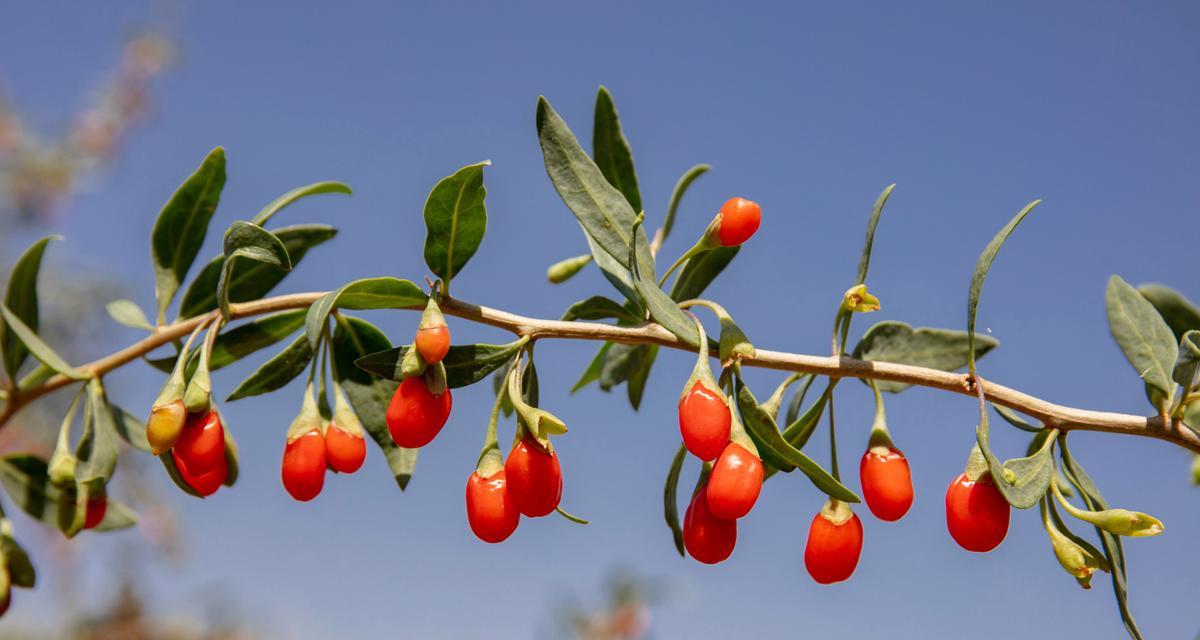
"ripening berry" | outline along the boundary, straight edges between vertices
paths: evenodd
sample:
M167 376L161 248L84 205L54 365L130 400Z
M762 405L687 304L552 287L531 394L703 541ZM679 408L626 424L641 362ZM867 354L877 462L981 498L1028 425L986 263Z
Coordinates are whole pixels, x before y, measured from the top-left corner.
M854 573L859 559L863 544L863 529L860 519L843 503L832 508L828 505L817 514L811 523L804 556L806 569L815 581L821 584L829 584L846 580Z
M448 327L444 325L418 329L415 338L415 345L422 358L429 364L438 364L447 354L450 347L450 333Z
M902 452L893 447L880 446L872 448L865 452L860 464L860 479L864 498L870 511L878 518L885 521L895 521L904 516L912 505L914 494L909 465Z
M294 499L304 502L314 499L322 491L327 463L324 438L316 428L287 442L282 460L281 475L283 486Z
M441 395L435 396L429 391L420 377L408 377L400 384L391 400L386 413L386 421L393 439L398 446L405 448L418 448L424 446L433 440L445 424L451 411L452 403L451 391L448 387Z
M712 461L720 455L730 441L731 417L729 408L721 394L705 385L702 381L697 380L690 390L681 399L679 407L679 420L682 439L687 450L701 460Z
M84 529L91 529L97 526L104 519L108 506L106 494L100 492L99 494L90 496L87 502Z
M998 546L1006 538L1010 515L1010 505L994 485L990 474L986 473L974 482L963 473L951 483L946 494L946 513L948 530L956 542L966 550L976 552L987 552Z
M727 201L720 209L720 220L717 232L717 238L721 246L735 246L740 245L753 236L759 227L761 220L761 208L757 203L740 197L735 197Z
M510 451L504 466L507 483L507 496L521 514L528 517L539 517L547 515L556 509L561 499L563 481L559 459L553 450L548 450L535 439L526 435Z
M738 519L749 513L758 498L763 482L763 466L759 457L736 442L730 442L724 450L713 466L707 487L707 503L714 516L727 520Z
M225 461L225 444L224 433L219 414L211 409L203 412L193 413L188 416L181 434L174 446L173 451L178 458L182 459L191 473L196 474L206 473Z
M187 419L187 412L182 399L177 399L170 402L152 407L151 414L147 422L146 435L154 455L159 455L173 447L180 437Z
M520 513L508 495L505 470L500 470L485 479L476 471L469 477L465 495L468 522L473 533L481 540L488 543L499 543L508 538L516 529L519 523Z
M337 422L331 421L326 429L324 439L325 453L329 466L334 470L340 473L353 473L361 467L365 459L366 451L365 439L361 433L357 434L351 433L340 427Z
M727 559L733 551L736 544L737 532L737 521L718 518L710 511L707 495L707 483L695 493L686 511L683 526L684 545L689 555L700 562L707 564L717 564Z
M197 474L193 474L187 466L186 462L179 456L176 449L172 449L171 453L174 464L182 480L198 494L202 497L207 497L215 493L226 479L228 467L223 455L218 464L206 472Z

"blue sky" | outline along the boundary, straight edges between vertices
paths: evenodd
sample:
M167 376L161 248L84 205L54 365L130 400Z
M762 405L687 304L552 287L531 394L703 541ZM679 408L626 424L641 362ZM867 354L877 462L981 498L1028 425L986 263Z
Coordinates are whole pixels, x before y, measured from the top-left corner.
M1189 3L676 3L195 3L178 20L180 64L153 87L158 113L54 230L68 238L51 253L52 263L98 265L147 308L153 298L147 233L163 201L212 146L227 147L230 176L205 254L217 251L217 231L293 186L327 178L347 181L355 196L315 198L286 211L282 222L331 222L342 229L336 241L313 252L281 290L323 290L365 275L423 278L421 208L431 185L463 165L487 159L489 233L454 289L464 299L547 317L608 286L594 270L556 288L543 281L548 263L586 250L577 225L546 178L534 130L534 101L544 93L588 145L592 102L598 84L611 88L633 147L649 221L659 221L677 175L697 161L714 165L690 190L666 254L681 252L728 196L741 194L763 204L763 228L711 290L761 347L823 354L834 304L852 279L869 206L885 184L899 183L878 232L870 284L885 310L855 324L854 337L878 319L961 329L970 269L990 236L1029 199L1046 200L1001 253L986 289L979 323L1003 343L980 364L983 376L1063 404L1126 412L1147 411L1140 382L1109 336L1102 307L1105 281L1114 272L1134 283L1160 280L1200 300L1190 228L1200 203L1194 184L1200 152L1197 7ZM377 451L357 475L333 478L313 504L292 503L278 484L284 431L297 409L301 387L223 406L241 446L244 471L238 487L205 502L173 497L188 533L189 561L182 569L151 566L154 600L167 612L202 614L200 595L224 588L237 609L282 637L373 636L424 638L527 638L546 625L548 607L569 592L588 596L615 565L667 581L672 595L654 618L659 638L806 632L889 638L1051 636L1123 637L1107 582L1085 593L1056 565L1035 512L1016 512L1007 542L990 555L963 553L945 533L942 496L972 443L977 411L971 399L916 389L888 399L893 435L912 463L918 500L904 521L888 525L865 515L866 545L857 574L846 584L818 587L802 569L803 538L823 497L799 475L769 482L728 563L710 568L676 558L661 516L661 484L678 439L674 406L692 359L681 352L661 356L640 413L594 389L567 396L595 345L554 343L538 349L544 403L572 426L558 446L566 475L564 507L594 520L582 528L558 519L528 521L501 547L476 542L466 527L461 496L485 429L491 391L478 387L458 393L451 423L423 456L408 493L397 492ZM1167 524L1163 537L1130 541L1132 604L1148 637L1191 637L1200 625L1192 611L1197 490L1187 485L1189 456L1158 441L1079 433L1072 445L1113 503L1154 513ZM60 129L114 61L122 38L161 6L134 1L122 5L26 3L7 8L0 39L0 84L38 128ZM870 422L870 396L860 384L841 385L838 409L844 468L853 469ZM110 382L123 405L148 407L160 382L146 367L129 367ZM57 593L47 587L22 598L16 621L51 613ZM372 314L401 343L418 321L412 313ZM453 322L455 341L499 341L500 332ZM217 375L216 386L227 393L253 368L250 362ZM996 429L996 445L1013 456L1025 446L1011 430ZM87 593L102 594L111 566L90 570ZM748 381L764 396L780 376L753 371ZM825 460L824 440L817 437L812 455Z

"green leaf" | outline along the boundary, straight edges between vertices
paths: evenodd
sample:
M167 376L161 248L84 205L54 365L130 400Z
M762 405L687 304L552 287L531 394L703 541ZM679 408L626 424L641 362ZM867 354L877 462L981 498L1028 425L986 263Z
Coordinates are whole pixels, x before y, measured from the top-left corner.
M427 232L424 248L424 258L431 271L447 283L458 274L477 250L483 238L487 223L485 203L486 189L483 182L483 168L490 165L490 160L466 166L437 183L427 198L424 210L424 216Z
M227 400L231 402L242 398L259 395L280 389L303 372L314 354L305 336L299 336L282 351L263 364L237 387Z
M1013 410L1003 406L992 404L992 408L1007 422L1011 425L1019 429L1027 432L1036 433L1042 431L1043 427L1032 424L1025 420Z
M243 302L263 298L291 272L267 263L238 261L232 266L228 286L230 302ZM180 307L180 316L186 318L195 316L217 308L217 287L227 258L220 254L207 263L185 291ZM333 227L321 224L305 224L283 227L272 231L277 238L282 241L294 269L310 249L320 245L336 236L337 230Z
M634 411L639 410L651 369L656 360L659 349L659 345L640 345L637 350L637 363L627 382L627 396Z
M292 263L283 241L272 233L256 225L236 220L226 232L223 245L225 258L217 287L217 298L222 314L227 321L231 318L229 286L233 268L239 258L275 267L284 271L291 271Z
M873 245L874 236L883 208L896 185L894 182L885 188L878 197L873 207L867 228L863 249L858 267L856 285L865 283L867 277Z
M211 151L195 172L182 183L164 206L154 225L151 238L158 316L161 321L204 242L209 222L216 210L225 181L225 154L223 148L218 147Z
M329 193L339 193L349 195L353 194L351 188L344 183L333 181L322 181L297 188L287 192L274 200L265 207L252 219L252 223L259 226L265 226L270 219L281 210L300 199L308 196Z
M125 326L139 329L150 330L154 328L145 314L137 304L132 301L125 299L120 299L107 303L106 309L110 316L117 322Z
M704 252L690 259L682 268L680 274L676 279L672 288L671 297L677 301L687 300L699 297L715 279L730 263L740 250L740 246L722 247Z
M601 347L596 355L589 364L580 378L573 386L570 393L575 393L591 383L599 380L606 360L608 351L614 346L614 343L605 342Z
M627 381L635 371L642 355L638 350L638 345L614 343L606 352L602 361L598 379L601 389L607 392L617 385Z
M681 557L686 557L683 535L678 512L677 497L678 483L682 468L687 452L684 446L680 445L672 461L667 477L664 490L664 514L667 525L671 529L675 547Z
M452 346L442 362L445 366L447 385L451 388L461 388L478 382L510 361L528 341L518 340L504 345L478 344L458 345ZM400 346L365 355L353 361L354 366L375 376L394 381L402 381L405 377L402 371L402 362L409 346Z
M1009 221L992 239L981 254L978 260L971 280L968 303L968 366L974 374L975 348L975 342L978 338L975 332L977 309L983 285L992 264L1001 247L1017 226L1041 201L1036 199L1028 204Z
M31 454L13 454L0 458L0 485L14 502L30 516L54 528L59 528L58 507L59 500L64 498L60 490L51 484L48 475L47 461ZM92 531L107 531L127 528L137 523L136 515L127 507L109 496L106 516Z
M609 183L595 162L583 151L574 135L544 97L539 97L536 122L547 173L563 201L578 219L588 236L605 252L619 263L626 264L636 236L641 236L643 246L637 249L637 262L644 271L653 271L653 259L649 253L644 230L634 226L637 215L623 194ZM597 264L603 269L605 264L597 255Z
M152 451L146 437L146 425L141 419L110 402L108 406L112 419L112 423L116 433L128 444L136 449L148 453Z
M870 361L897 363L949 371L953 371L968 365L970 342L967 332L925 327L914 328L906 323L888 320L877 323L867 330L853 352L855 358ZM980 358L998 345L998 341L990 336L978 335L975 341L975 357ZM912 386L906 383L880 380L876 382L881 391L897 393Z
M326 323L328 316L333 309L338 308L359 310L378 309L425 308L427 297L413 282L390 277L378 277L357 280L327 294L315 302L309 307L306 319L306 333L311 350L315 350Z
M634 285L631 274L625 264L610 255L598 245L581 225L584 230L592 257L603 275L612 285L619 292L639 310L644 309L644 304Z
M305 325L307 309L295 309L258 317L222 333L215 339L209 362L210 372L229 365L259 350L276 343L292 334ZM178 354L146 361L158 370L169 373L172 371Z
M73 379L85 379L86 375L73 367L64 360L50 347L10 309L6 306L0 306L0 311L6 324L6 335L12 334L41 362L55 371Z
M756 446L760 440L766 447L760 449L760 454L769 451L767 455L784 466L779 469L786 471L796 468L800 469L812 482L817 488L831 497L844 502L855 503L861 502L859 497L836 479L818 464L801 451L790 444L778 428L770 414L761 408L751 391L743 384L738 384L737 403L749 432L755 436Z
M602 174L609 184L622 193L634 212L641 212L643 208L630 146L621 129L618 114L612 97L606 87L601 86L598 90L595 104L593 138L593 157Z
M1104 550L1106 559L1111 569L1111 579L1115 598L1127 632L1136 640L1144 640L1129 607L1126 565L1121 538L1096 526L1096 530ZM1058 435L1059 450L1065 476L1075 486L1088 509L1094 511L1102 511L1110 508L1093 481L1083 468L1071 454L1067 444L1067 435L1064 431Z
M37 241L26 250L13 266L7 286L4 303L28 327L35 333L39 326L39 315L37 285L37 280L45 248L50 240L61 238L57 236L48 236ZM29 353L24 343L0 321L0 350L3 356L3 365L11 380L16 380L19 370Z
M1145 284L1138 288L1139 293L1153 304L1175 335L1177 340L1182 338L1184 333L1190 330L1200 330L1200 308L1176 291L1164 286L1152 284Z
M1039 500L1045 495L1053 478L1054 467L1052 453L1054 438L1059 431L1052 429L1035 435L1035 443L1040 442L1035 453L1026 457L1006 460L1002 463L990 449L988 420L986 412L981 414L981 419L977 429L977 441L987 463L996 486L1011 506L1021 509L1028 509L1037 505Z
M651 318L660 324L686 344L695 347L699 347L699 338L695 324L687 314L657 284L652 260L648 271L639 263L638 256L644 251L648 254L648 242L644 233L638 233L642 225L639 217L634 230L637 243L630 249L628 258L635 285L639 293L645 301Z
M1173 369L1173 380L1187 389L1192 385L1200 368L1200 330L1190 330L1180 339L1179 353Z
M632 324L640 324L643 320L635 316L622 304L602 296L593 296L584 300L579 301L571 305L562 316L562 321L589 320L596 320L613 318Z
M419 449L406 449L398 447L392 439L386 423L386 410L398 384L392 381L374 377L353 365L356 360L371 353L387 348L390 344L387 338L378 328L363 320L342 315L338 317L332 341L333 351L334 374L367 432L383 453L399 487L403 491L410 481L416 465Z
M783 431L784 439L791 445L797 449L802 449L810 438L822 415L835 383L831 381L816 402L798 418L787 426Z
M699 177L710 170L711 166L707 164L697 164L686 171L677 182L673 189L669 200L665 218L662 228L664 241L672 231L678 207L685 193L692 183Z
M92 418L89 429L81 440L77 455L79 460L75 475L76 482L96 488L104 486L111 477L115 469L118 453L116 440L117 432L113 415L106 399L100 379L94 378L88 381L87 391L89 407Z
M1110 331L1128 360L1146 383L1170 396L1174 389L1171 373L1178 355L1176 339L1158 311L1130 285L1118 276L1110 277L1106 291L1106 306Z
M30 589L34 588L36 583L36 571L27 552L23 549L15 539L5 531L0 530L0 560L6 567L12 586Z

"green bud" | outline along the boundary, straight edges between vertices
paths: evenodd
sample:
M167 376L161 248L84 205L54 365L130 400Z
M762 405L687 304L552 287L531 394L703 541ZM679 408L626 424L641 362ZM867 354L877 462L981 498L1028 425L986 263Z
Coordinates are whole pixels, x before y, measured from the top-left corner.
M1090 588L1091 575L1101 567L1100 561L1083 548L1053 526L1048 526L1047 529L1055 556L1062 567L1086 589Z
M562 260L550 266L547 270L547 278L551 283L558 284L564 282L572 277L580 271L592 261L592 256L589 254L572 257Z
M427 366L426 362L420 355L416 347L415 342L407 348L401 364L401 371L405 377L413 377L423 374Z

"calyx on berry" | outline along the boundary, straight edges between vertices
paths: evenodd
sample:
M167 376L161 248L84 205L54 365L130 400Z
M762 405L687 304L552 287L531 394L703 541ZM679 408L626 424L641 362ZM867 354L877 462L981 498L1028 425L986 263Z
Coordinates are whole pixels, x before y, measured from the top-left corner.
M439 364L449 351L450 341L450 332L435 297L431 295L428 299L426 307L421 318L413 345L427 364Z

